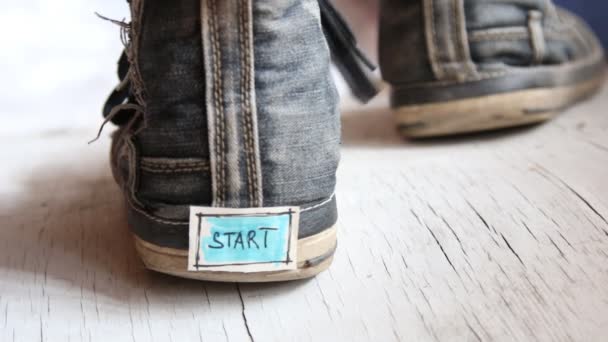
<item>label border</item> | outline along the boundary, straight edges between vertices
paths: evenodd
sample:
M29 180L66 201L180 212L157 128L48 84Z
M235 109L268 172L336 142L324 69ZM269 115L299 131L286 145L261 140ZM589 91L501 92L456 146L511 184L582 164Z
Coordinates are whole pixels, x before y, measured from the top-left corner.
M280 263L286 265L295 264L297 269L297 260L292 260L292 241L295 227L299 222L294 225L294 214L299 220L300 207L294 207L260 208L228 208L206 207L197 207L193 206L190 208L191 214L191 219L194 215L198 220L197 224L196 247L196 252L194 256L194 265L189 258L188 263L188 270L192 272L198 272L206 270L212 270L219 267L242 266L274 264ZM287 245L286 258L282 260L241 263L235 263L200 265L200 259L202 220L205 217L215 217L219 218L226 217L261 217L280 216L283 215L288 215L289 221L287 240ZM254 210L266 209L266 212L219 213L223 211L256 211ZM248 272L246 271L233 271L221 270L224 272L236 273L241 272ZM217 214L211 213L204 213L204 211L218 211ZM193 215L192 211L200 211Z

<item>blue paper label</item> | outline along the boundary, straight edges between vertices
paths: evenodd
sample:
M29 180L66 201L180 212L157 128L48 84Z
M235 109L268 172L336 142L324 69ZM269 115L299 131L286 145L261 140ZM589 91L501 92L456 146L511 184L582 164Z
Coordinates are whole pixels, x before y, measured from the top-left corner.
M190 219L190 239L189 270L196 271L251 272L272 271L296 268L297 233L299 216L299 209L291 207L283 208L262 208L240 209L191 207Z

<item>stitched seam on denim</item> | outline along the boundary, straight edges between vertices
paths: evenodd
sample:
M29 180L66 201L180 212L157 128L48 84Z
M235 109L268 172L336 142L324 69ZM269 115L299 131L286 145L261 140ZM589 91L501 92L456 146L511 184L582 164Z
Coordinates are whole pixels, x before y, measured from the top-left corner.
M219 199L220 206L224 206L225 202L226 188L226 170L225 166L226 162L225 148L226 140L226 128L224 106L224 93L223 74L222 55L220 39L219 27L217 19L218 15L216 0L211 0L213 8L212 16L214 17L213 24L213 29L215 49L215 61L216 65L215 70L218 83L216 89L217 93L217 101L216 103L219 116L218 120L219 128L216 132L219 133L219 138L220 142L219 147L221 156L218 164L221 172L220 175L221 182L220 183Z
M145 163L142 160L141 164L144 168L145 167L152 169L163 170L168 169L191 168L209 168L209 163L205 162L182 163L170 164Z
M451 79L467 80L475 77L476 69L470 56L464 15L464 6L461 0L451 0L440 2L440 9L445 15L445 27L442 33L446 40L440 43L443 45L437 47L435 59L442 70L442 76L439 80ZM436 26L434 32L435 39L438 39ZM433 22L435 22L436 11L434 12ZM440 50L444 51L443 55ZM435 10L433 5L432 10Z
M245 150L244 148L247 179L249 206L255 207L254 185L255 171L252 164L256 161L252 161L253 152L252 131L250 124L250 119L251 111L249 105L249 75L250 69L248 51L248 29L246 25L247 20L245 8L247 0L238 2L239 20L239 39L241 64L240 69L240 90L242 117L242 123L244 135L244 140Z
M123 138L119 137L112 141L111 152L111 166L112 172L116 179L118 184L123 192L127 188L125 182L126 182L123 171L121 168L121 163L125 161L130 169L129 160L128 147L124 142Z
M248 196L249 206L252 202L251 179L251 172L248 153L249 153L248 142L248 132L246 124L246 109L244 103L245 92L246 92L244 81L245 77L244 53L243 30L243 14L241 1L238 1L237 5L238 15L238 37L239 43L240 73L240 94L239 94L241 101L241 120L243 128L243 133L245 161L245 166L247 177Z
M449 40L452 48L447 49L448 53L447 59L447 63L450 64L456 63L458 64L462 57L459 44L457 35L455 35L457 26L457 15L456 0L449 0L447 6L449 9L448 24L447 29L445 33L448 34ZM451 55L453 51L455 55Z
M216 191L214 201L216 205L220 207L224 205L225 195L225 170L224 166L225 160L225 129L223 107L223 86L221 66L221 55L218 30L216 17L217 15L217 7L216 0L208 0L207 2L211 44L213 59L213 77L214 81L213 88L215 111L215 118L214 122L215 130L215 143L216 163L215 167Z
M455 56L452 54L460 52L453 46L458 46L457 42L452 37L454 32L456 11L455 0L450 0L452 1L448 1L447 7L451 9L450 14L447 19L447 30L444 30L443 35L449 37L446 37L446 43L437 48L439 49L443 48L444 52L447 55L442 58L441 53L438 53L439 57L439 62L443 71L445 78L447 73L450 78L456 73L457 74L462 68L458 61L458 56Z
M466 28L466 16L464 4L464 0L459 0L454 4L455 14L455 19L458 29L457 35L461 50L462 57L461 62L466 69L465 78L470 78L474 77L477 71L474 63L471 57L470 47L468 37L468 32Z
M459 25L459 21L461 12L461 2L451 0L446 3L440 2L439 4L444 10L448 14L446 23L447 29L443 34L448 36L444 44L440 45L436 22L437 18L434 0L425 0L424 4L425 32L430 63L435 77L440 81L448 78L458 78L466 80L477 77L474 64L470 57L467 35L466 30L466 26ZM440 48L445 50L445 56L441 56ZM464 25L464 16L461 24ZM461 70L465 70L464 75Z
M192 168L209 168L210 164L208 160L194 161L157 161L144 158L141 158L140 163L140 167L146 167L150 169L161 170L171 169Z
M250 143L249 141L250 149L250 162L252 169L253 178L252 195L254 200L252 205L256 207L261 205L259 195L260 190L259 187L259 174L255 145L255 131L253 125L253 108L252 93L254 90L252 88L253 62L252 51L253 49L251 33L251 27L252 14L249 8L249 1L245 0L245 4L247 5L245 13L246 14L245 29L245 41L247 45L246 54L246 62L247 68L246 77L246 82L248 89L246 100L247 100L246 107L248 111L247 119Z
M171 174L184 173L198 171L205 172L209 172L211 168L207 167L203 167L185 168L160 169L159 169L144 167L142 165L141 170L149 173L166 174Z
M439 86L446 86L465 83L485 80L498 78L519 73L515 71L504 71L488 72L478 72L479 77L474 78L461 81L441 81L429 82L410 84L398 84L392 83L393 89L403 90L417 88L427 88ZM599 56L592 56L589 58L587 58L583 61L565 63L560 67L567 66L575 66L581 64L585 64L579 62L588 62L593 59Z
M427 44L427 47L430 63L434 74L437 79L443 79L443 71L442 67L438 62L436 52L437 54L437 36L436 34L434 6L433 0L424 0L423 6L424 6L423 10L425 19L426 27L425 32Z
M189 221L175 221L163 219L159 218L148 213L144 210L142 209L136 204L132 202L132 198L130 196L126 196L126 200L130 207L134 210L148 218L154 221L162 224L173 225L177 226L180 225L187 225Z
M503 71L489 72L479 71L477 77L464 80L457 80L439 81L429 82L410 84L400 84L392 83L393 87L398 88L401 90L422 87L426 88L427 87L441 86L459 84L490 79L499 78L513 73L515 72L509 71Z
M510 26L512 27L493 28L473 30L469 34L469 40L472 42L476 42L490 40L525 40L529 39L529 34L527 26ZM544 24L544 33L547 38L558 39L563 38L564 35L573 36L574 34L571 29L566 29L563 27L558 27L553 24Z
M527 31L525 32L502 32L480 31L475 31L471 32L469 39L470 43L481 43L491 41L526 41L530 40L530 36L525 27L521 27ZM564 40L564 37L567 36L571 39L575 34L572 32L556 32L545 29L544 32L545 38L548 40Z
M521 32L505 32L485 30L483 31L472 31L469 36L470 42L479 42L491 40L524 40L529 39L529 35L527 31ZM523 26L520 28L526 30Z
M498 78L519 73L521 72L514 70L502 70L500 71L482 71L478 72L479 77L478 77L464 81L439 81L415 83L392 83L393 89L401 91L416 88L424 88L440 86L446 86L490 79ZM536 68L575 68L587 64L600 61L604 59L604 55L603 50L595 49L587 56L577 60L564 63L558 66L536 66ZM526 70L521 71L525 74Z
M127 180L129 193L131 198L139 205L142 203L137 199L136 193L138 180L137 181L138 173L138 160L137 151L135 146L132 140L132 136L125 136L124 140L128 149L129 175L129 179Z

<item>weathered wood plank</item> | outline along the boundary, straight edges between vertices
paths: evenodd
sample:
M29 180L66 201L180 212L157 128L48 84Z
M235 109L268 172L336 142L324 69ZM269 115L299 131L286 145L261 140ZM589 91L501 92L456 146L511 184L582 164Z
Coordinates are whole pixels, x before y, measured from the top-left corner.
M218 341L329 340L380 341L403 340L442 341L482 340L602 341L608 333L608 156L608 118L602 109L608 101L608 91L543 126L503 133L425 142L406 142L397 135L382 99L363 109L349 110L344 117L344 158L339 172L340 244L333 267L313 280L273 285L210 284L173 278L146 271L135 255L125 221L119 193L111 179L107 161L108 139L89 147L85 143L95 129L52 131L2 139L0 193L0 340L30 341L35 340L145 341L186 340Z

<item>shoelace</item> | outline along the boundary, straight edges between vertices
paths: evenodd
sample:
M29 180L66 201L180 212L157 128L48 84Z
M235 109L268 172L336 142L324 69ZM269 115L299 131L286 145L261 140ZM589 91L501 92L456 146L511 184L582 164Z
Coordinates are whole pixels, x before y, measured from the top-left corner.
M355 97L364 103L370 100L378 93L378 89L369 76L369 72L374 71L376 67L357 46L356 38L343 18L328 0L318 0L321 11L322 26L332 55L333 62L341 73L346 81ZM367 73L365 69L370 70Z
M121 27L121 38L125 47L118 61L117 75L120 82L111 92L103 106L102 112L104 119L95 138L89 141L89 145L99 139L106 125L111 122L119 126L124 127L121 134L128 132L135 124L139 118L144 116L144 109L135 99L132 92L130 76L131 71L131 65L128 58L127 51L129 42L127 37L130 25L123 21L119 21L108 18L96 13L99 18L115 24Z
M131 86L129 77L130 69L130 65L125 51L124 50L118 62L118 77L120 81L119 85L112 91L105 103L103 109L103 114L104 118L108 118L114 109L116 107L123 104L135 103L136 102L131 93ZM114 124L121 125L125 125L135 113L132 112L136 109L127 109L124 111L115 113L115 114L111 120Z
M326 0L318 0L321 12L321 19L324 32L332 55L332 59L351 89L354 96L363 102L367 102L377 94L378 90L369 76L369 72L374 71L376 67L357 46L356 38L345 21L335 8ZM127 59L126 46L118 61L118 76L120 83L111 93L103 107L103 113L104 121L100 128L97 136L92 142L98 139L107 123L111 122L119 126L132 126L137 119L144 114L143 109L134 98L130 81L131 65ZM106 18L98 14L100 18L115 23L123 28L123 38L125 35L124 30L129 30L127 23Z

